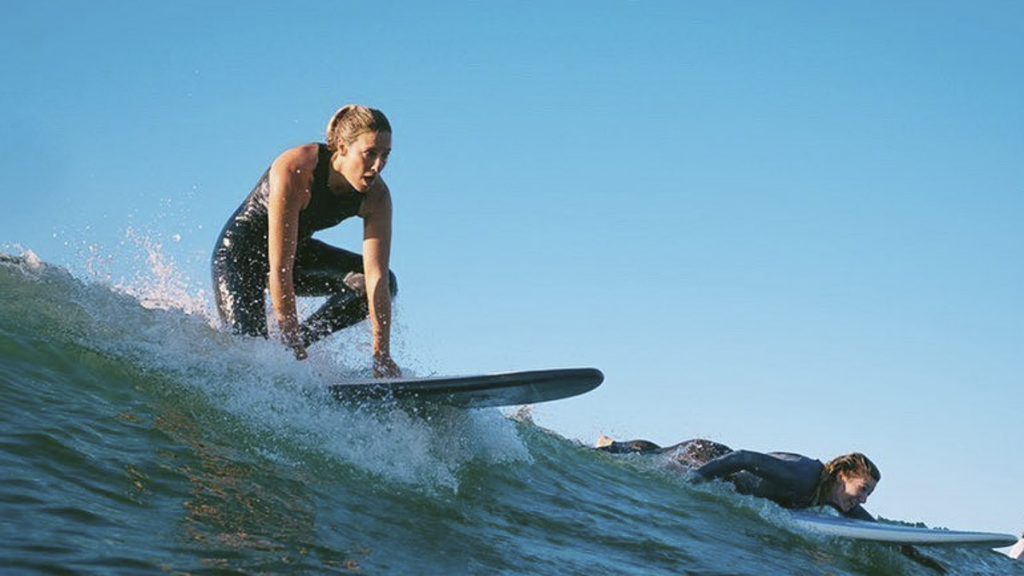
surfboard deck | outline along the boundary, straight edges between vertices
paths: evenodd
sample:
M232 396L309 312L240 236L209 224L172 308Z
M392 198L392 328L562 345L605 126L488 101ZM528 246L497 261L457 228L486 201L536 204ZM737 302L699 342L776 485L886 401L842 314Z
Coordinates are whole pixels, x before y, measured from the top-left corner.
M866 521L800 511L792 512L793 521L802 529L830 536L899 544L932 545L981 546L995 548L1009 546L1017 542L1017 537L1007 534L937 529Z
M410 400L442 404L465 408L511 406L552 401L580 395L596 388L602 383L604 376L600 370L593 368L571 368L478 375L390 379L382 380L359 380L331 385L330 390L336 398L344 402L380 401L385 400Z

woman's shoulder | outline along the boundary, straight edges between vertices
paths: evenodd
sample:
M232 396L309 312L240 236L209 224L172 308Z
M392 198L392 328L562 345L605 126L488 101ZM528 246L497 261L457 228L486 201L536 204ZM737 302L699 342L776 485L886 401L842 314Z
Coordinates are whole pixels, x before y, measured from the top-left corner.
M272 170L284 170L290 172L301 172L308 171L311 173L316 166L319 158L320 149L320 145L316 143L310 143L291 148L281 153L275 160L272 166Z
M766 454L782 461L806 464L816 464L820 466L823 466L820 461L799 453L775 451Z

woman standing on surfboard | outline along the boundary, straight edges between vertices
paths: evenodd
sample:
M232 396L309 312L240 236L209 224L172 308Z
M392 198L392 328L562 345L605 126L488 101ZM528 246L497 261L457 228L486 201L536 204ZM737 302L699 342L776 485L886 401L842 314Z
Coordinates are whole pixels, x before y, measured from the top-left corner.
M269 289L274 314L282 339L300 361L307 356L306 348L317 340L369 317L372 325L374 374L379 377L400 377L400 370L390 356L391 301L397 292L397 281L389 266L392 231L392 205L390 191L381 176L391 150L391 126L382 111L350 104L339 110L328 123L326 143L311 143L287 150L280 154L223 228L211 258L214 292L220 318L232 333L268 337L264 292ZM312 239L312 235L356 215L364 220L363 256ZM297 317L296 296L328 296L327 302L301 323Z

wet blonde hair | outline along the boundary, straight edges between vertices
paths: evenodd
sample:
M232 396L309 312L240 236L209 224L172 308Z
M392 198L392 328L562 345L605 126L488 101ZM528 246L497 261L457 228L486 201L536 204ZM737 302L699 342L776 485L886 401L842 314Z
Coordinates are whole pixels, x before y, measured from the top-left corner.
M839 473L843 473L848 476L873 478L876 482L880 481L881 475L879 470L875 464L863 454L855 452L835 458L826 464L820 476L815 492L814 505L822 505L828 503L833 488L838 480Z
M386 116L379 110L359 105L350 104L338 110L327 124L326 137L328 148L331 152L336 151L341 144L349 145L356 140L360 134L367 132L391 132L391 126Z

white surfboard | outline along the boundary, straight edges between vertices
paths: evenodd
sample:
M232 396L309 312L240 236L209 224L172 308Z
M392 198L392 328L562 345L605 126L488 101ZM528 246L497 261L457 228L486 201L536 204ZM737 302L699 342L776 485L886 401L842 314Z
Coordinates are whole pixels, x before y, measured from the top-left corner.
M438 403L454 406L470 408L523 405L562 399L585 393L599 386L603 380L602 372L594 368L576 368L518 372L484 375L366 380L352 381L331 385L330 390L340 401L353 402L390 400L409 400Z
M1007 534L926 528L852 519L801 511L792 512L793 521L801 528L816 533L830 536L901 544L934 545L981 546L995 548L1009 546L1017 542L1017 537Z

